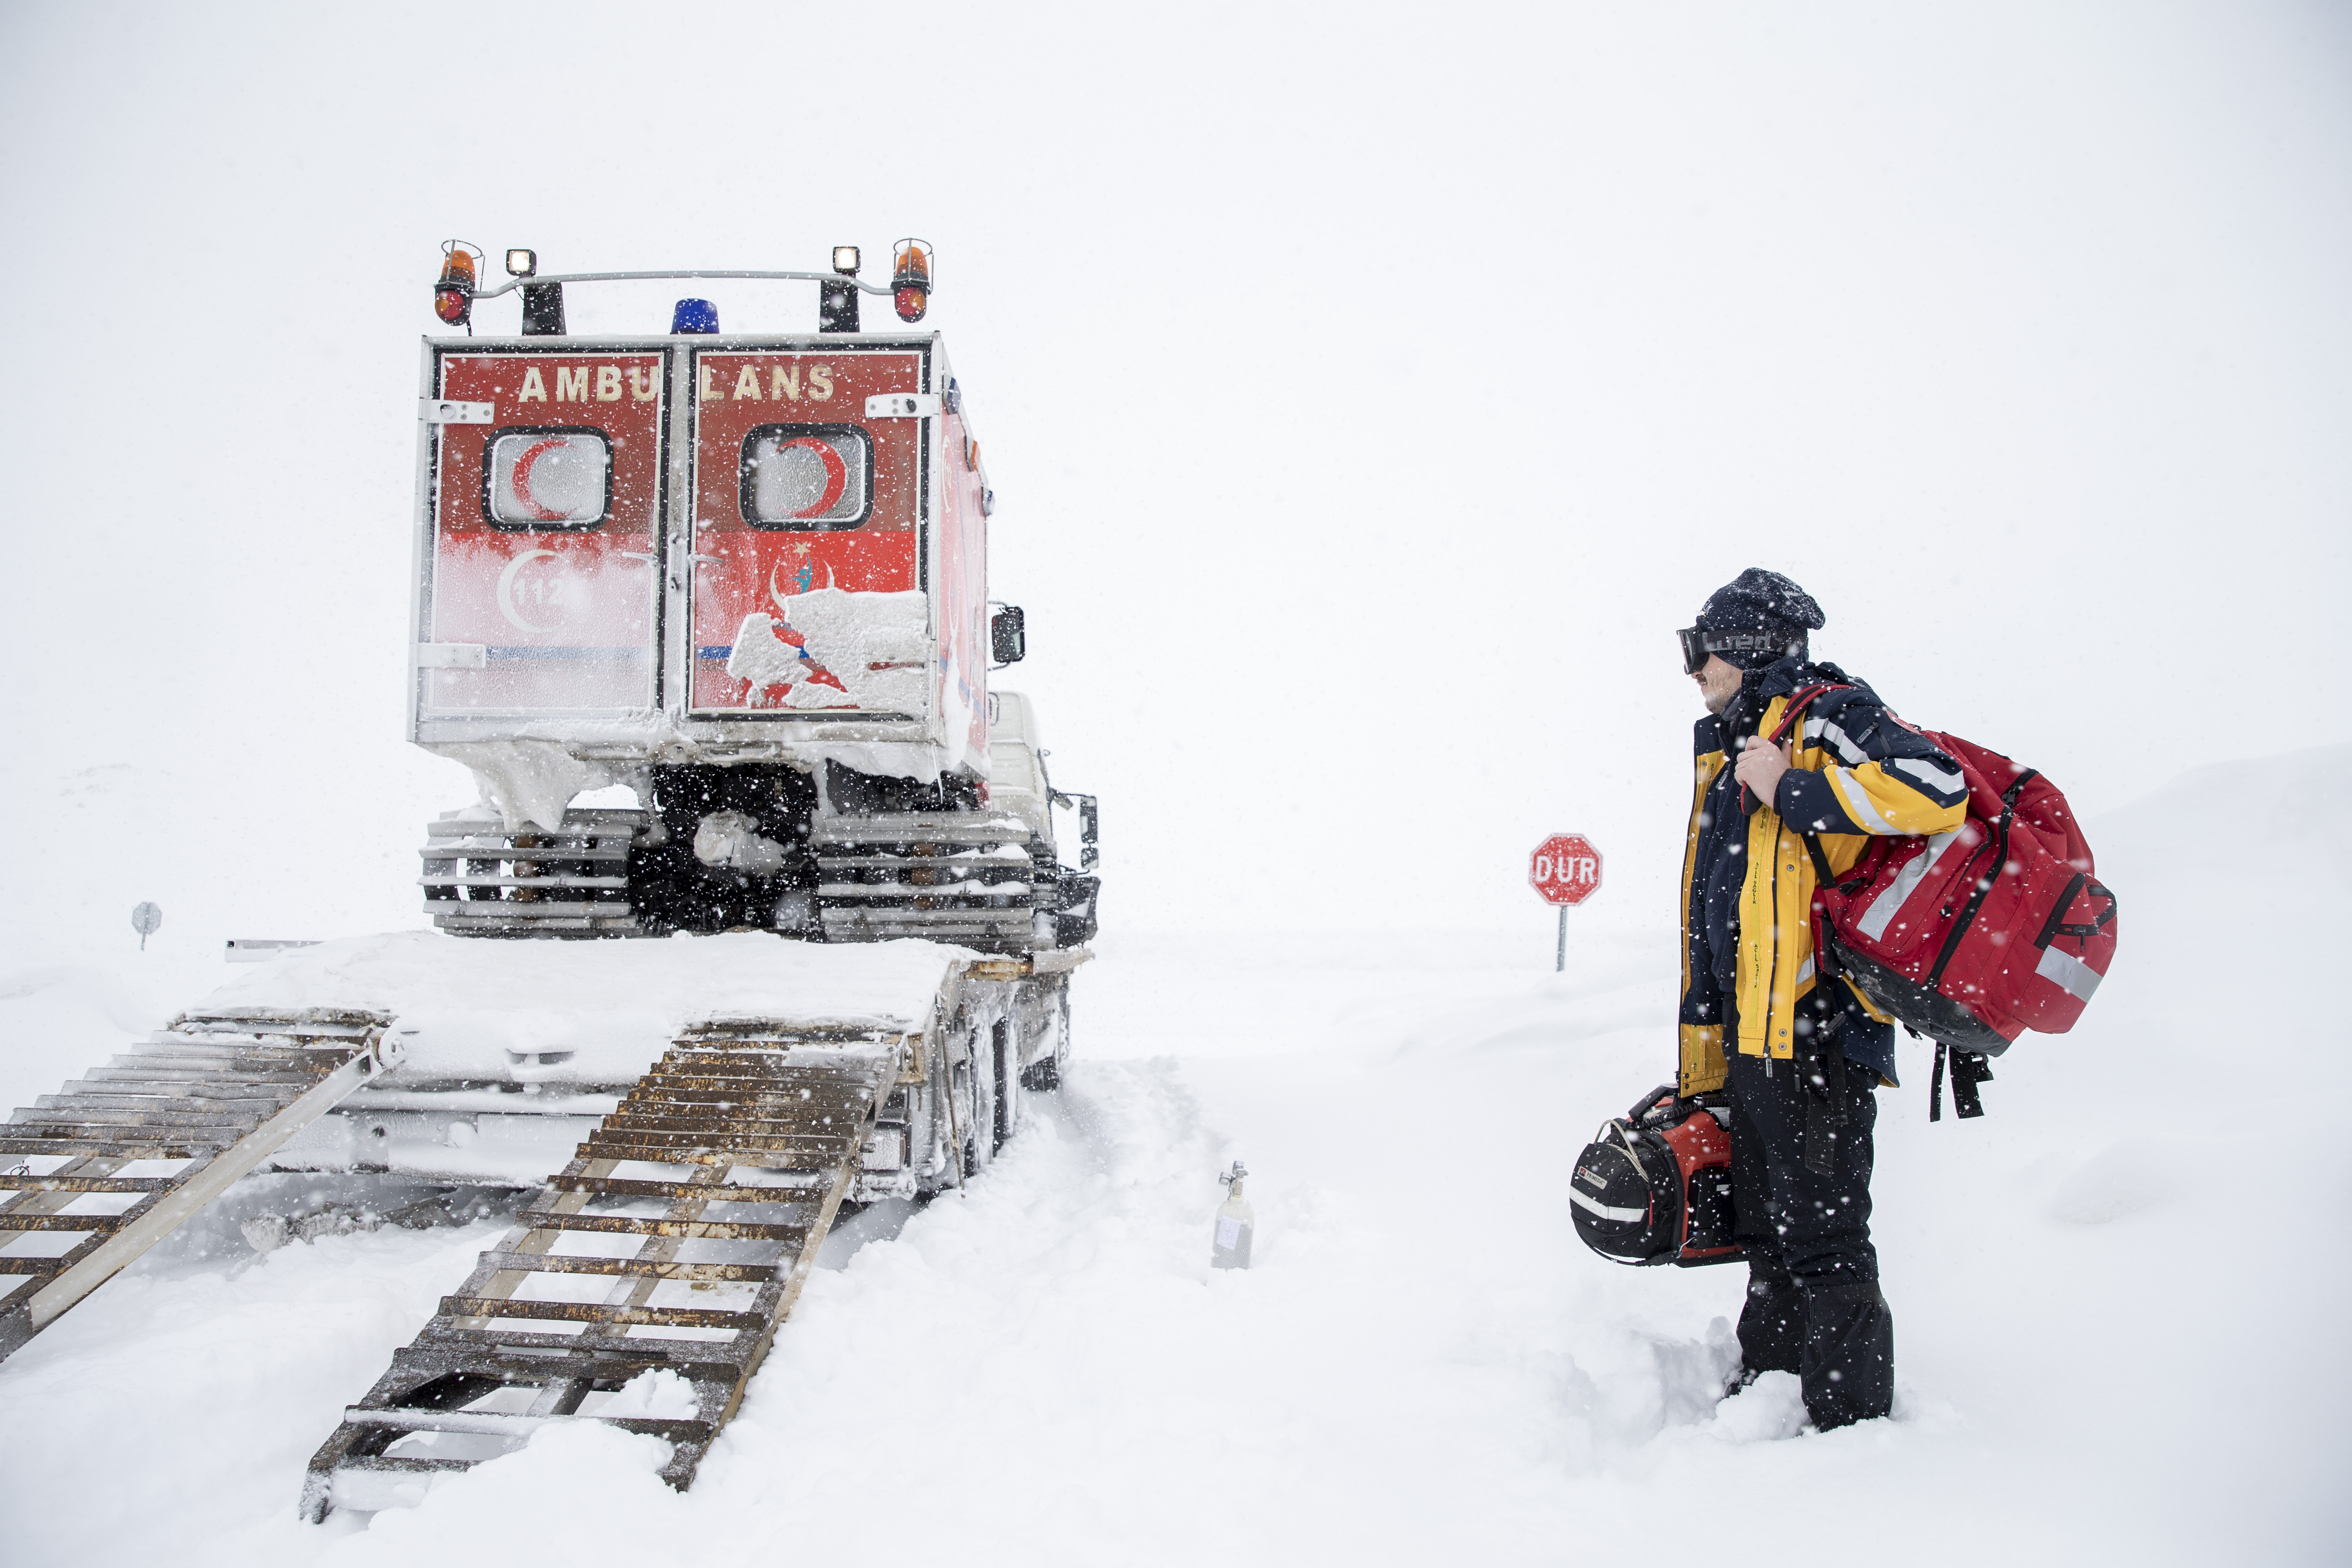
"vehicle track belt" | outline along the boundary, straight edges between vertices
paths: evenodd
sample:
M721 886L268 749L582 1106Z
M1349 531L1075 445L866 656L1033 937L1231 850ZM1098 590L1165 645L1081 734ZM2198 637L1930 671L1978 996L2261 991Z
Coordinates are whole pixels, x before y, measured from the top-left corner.
M880 1102L898 1075L906 1040L901 1034L857 1026L730 1023L689 1028L578 1149L576 1158L520 1210L515 1228L490 1250L314 1456L305 1480L302 1515L316 1522L336 1507L370 1510L415 1501L435 1479L510 1450L551 1423L586 1419L657 1436L674 1445L662 1479L684 1491L793 1303L856 1172ZM667 1370L690 1388L693 1409L654 1410L623 1385Z
M0 1129L0 1360L5 1358L268 1157L290 1137L394 1063L398 1048L384 1038L391 1015L373 1011L243 1009L184 1016L140 1047L16 1112Z

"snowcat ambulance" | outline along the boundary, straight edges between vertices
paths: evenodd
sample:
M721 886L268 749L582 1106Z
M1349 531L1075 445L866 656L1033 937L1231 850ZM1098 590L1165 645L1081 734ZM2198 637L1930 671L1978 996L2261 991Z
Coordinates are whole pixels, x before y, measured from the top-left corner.
M402 960L428 973L418 1019L345 994L364 957L278 971L318 1005L198 1009L0 1126L0 1357L254 1172L341 1184L341 1207L247 1218L246 1237L265 1247L313 1223L424 1223L511 1209L515 1222L318 1451L303 1486L305 1516L396 1505L557 1420L604 1420L671 1443L666 1479L683 1489L742 1395L843 1205L961 1187L1019 1125L1024 1088L1055 1088L1069 1047L1068 984L1096 928L1096 802L1051 785L1029 702L989 680L1025 652L1022 611L989 600L990 485L961 391L937 333L861 331L860 295L885 294L909 328L926 315L937 263L927 243L898 243L887 286L864 280L856 247L837 247L831 270L540 274L532 251L507 251L508 282L488 288L478 249L446 245L434 309L458 334L425 341L420 393L408 739L471 770L478 800L428 825L419 883L436 927L468 940ZM698 1004L692 952L631 942L647 960L607 993L635 1005L644 977L674 997L565 1025L576 1037L520 1049L478 999L529 966L516 938L582 942L739 933L711 944L761 977L729 1008ZM591 282L709 278L816 283L815 332L724 333L709 301L679 300L665 333L569 333L564 290ZM519 293L519 333L472 336L477 306Z

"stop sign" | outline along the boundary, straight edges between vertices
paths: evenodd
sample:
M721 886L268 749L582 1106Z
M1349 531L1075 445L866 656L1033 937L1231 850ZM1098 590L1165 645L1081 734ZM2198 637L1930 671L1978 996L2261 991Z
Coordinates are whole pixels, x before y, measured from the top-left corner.
M1536 848L1531 858L1529 882L1547 902L1559 906L1578 905L1598 889L1601 880L1601 856L1595 847L1581 835L1553 835Z

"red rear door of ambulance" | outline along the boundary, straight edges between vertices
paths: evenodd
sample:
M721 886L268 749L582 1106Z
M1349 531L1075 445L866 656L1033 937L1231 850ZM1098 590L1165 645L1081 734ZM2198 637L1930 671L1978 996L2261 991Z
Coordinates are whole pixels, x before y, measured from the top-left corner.
M563 350L446 351L439 359L439 397L453 403L488 406L488 422L440 424L435 457L432 549L420 614L421 715L426 719L620 712L656 707L655 647L664 420L667 402L664 357L659 352L601 353Z
M697 715L754 718L923 712L926 618L919 564L919 421L867 417L869 396L919 391L924 372L920 351L843 346L824 351L695 351L694 556L689 582L692 669L688 706ZM739 638L759 638L762 658L739 656Z

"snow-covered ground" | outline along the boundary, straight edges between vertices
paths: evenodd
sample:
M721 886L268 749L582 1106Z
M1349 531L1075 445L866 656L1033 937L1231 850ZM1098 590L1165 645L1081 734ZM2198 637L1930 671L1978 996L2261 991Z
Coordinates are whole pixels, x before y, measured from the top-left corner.
M1826 1436L1803 1433L1793 1384L1776 1378L1718 1407L1741 1270L1620 1270L1576 1244L1560 1177L1591 1127L1667 1074L1673 942L1664 931L1580 940L1561 977L1529 936L1439 931L1423 942L1108 935L1076 991L1081 1053L1066 1088L970 1191L917 1212L869 1210L840 1237L690 1495L660 1486L658 1441L596 1428L560 1429L435 1491L419 1509L303 1527L293 1516L303 1461L499 1228L343 1235L254 1256L226 1225L134 1268L0 1368L0 1513L11 1561L110 1563L751 1559L775 1555L1000 1563L1620 1562L1701 1531L1753 1562L2341 1562L2352 1514L2341 1485L2352 1434L2343 1307L2352 1239L2352 1147L2341 1132L2352 1033L2327 999L2352 873L2352 831L2332 804L2352 747L2203 769L2093 826L2126 922L2119 965L2075 1035L2028 1038L1999 1067L1983 1121L1927 1125L1925 1048L1906 1043L1904 1088L1881 1095L1877 1227L1900 1349L1896 1416ZM5 977L0 1021L79 1019L85 1043L161 1021L96 960ZM1249 1163L1258 1248L1246 1274L1206 1268L1215 1171L1236 1156ZM2188 825L2228 820L2236 846Z

